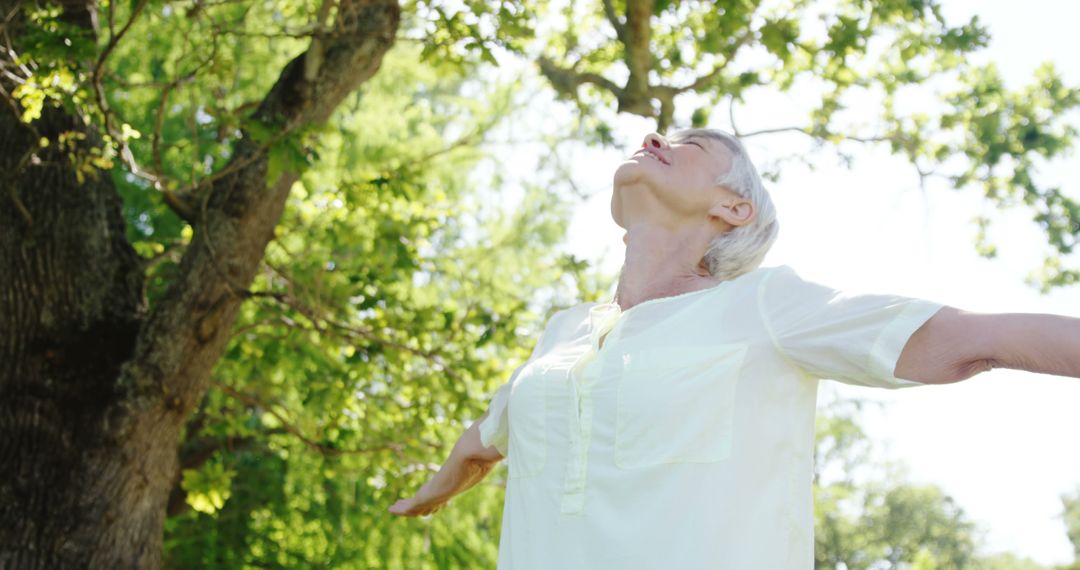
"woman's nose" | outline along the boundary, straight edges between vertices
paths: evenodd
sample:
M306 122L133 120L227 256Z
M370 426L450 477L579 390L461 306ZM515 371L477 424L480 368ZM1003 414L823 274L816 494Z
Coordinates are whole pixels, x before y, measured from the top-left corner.
M651 147L654 148L666 148L668 145L666 139L657 133L653 132L646 135L642 145L643 148Z

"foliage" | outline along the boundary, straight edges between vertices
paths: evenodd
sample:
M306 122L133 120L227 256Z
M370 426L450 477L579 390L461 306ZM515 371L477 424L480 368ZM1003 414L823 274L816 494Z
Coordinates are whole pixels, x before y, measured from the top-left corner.
M828 405L830 412L817 417L815 464L815 568L862 570L885 567L897 568L906 563L912 568L968 568L974 559L977 545L973 533L975 525L966 519L962 509L936 486L911 484L902 479L897 465L870 460L872 445L858 424L856 413L864 403L855 399ZM885 476L870 475L876 468L884 468Z
M973 56L990 43L990 34L976 16L955 26L945 20L938 0L836 1L789 0L773 3L742 1L595 0L567 3L554 19L552 36L544 44L539 67L554 89L578 110L581 123L593 130L597 142L619 146L609 135L614 110L656 119L661 133L670 127L707 126L710 116L731 117L731 131L743 138L791 133L809 136L817 149L830 144L847 164L851 165L850 144L882 144L910 162L923 188L928 180L941 180L951 189L978 188L988 201L1002 208L1030 208L1034 221L1045 233L1050 247L1040 268L1029 273L1027 282L1043 291L1080 282L1080 270L1070 269L1063 257L1073 253L1080 239L1080 201L1059 188L1040 180L1039 168L1070 153L1079 130L1068 118L1080 105L1080 88L1067 85L1051 62L1036 67L1031 84L1010 90L993 63L977 65ZM738 129L733 105L756 97L763 91L820 94L820 102L800 124L774 126L753 132ZM976 251L991 259L997 253L986 232L993 220L980 213L970 220L977 228ZM790 160L806 161L802 153L781 159L763 176L774 181L780 178L779 165ZM880 116L852 118L847 109L853 105L881 110Z
M168 521L169 563L177 567L230 568L235 566L369 568L486 567L494 565L501 515L498 474L431 520L403 520L386 512L386 505L411 494L430 477L466 426L481 413L492 390L530 350L529 340L552 307L525 302L546 290L569 302L577 291L556 291L566 279L576 283L587 271L554 251L566 227L567 205L546 189L525 188L520 213L512 217L484 217L472 200L480 195L467 176L482 157L476 146L455 141L483 131L512 105L513 91L500 86L475 99L460 94L477 83L418 62L416 45L392 50L379 74L333 119L334 130L319 137L318 158L292 193L277 234L266 253L265 272L252 288L263 294L245 306L226 356L215 371L215 383L188 435L187 449L206 439L221 443L220 459L236 471L229 500L215 516L189 512ZM223 442L251 440L231 452ZM158 270L164 275L174 270L166 262Z
M1045 567L1027 558L1021 558L1011 553L1002 553L995 555L986 557L975 567L981 570L1046 570ZM1059 568L1058 570L1068 570L1065 568Z
M1072 544L1076 567L1080 567L1080 487L1072 495L1066 494L1061 497L1064 507L1062 515L1067 531L1068 538Z
M496 164L494 180L477 181L472 174L486 157L481 148L491 130L518 108L515 81L497 84L484 77L475 60L491 62L493 46L511 50L531 33L531 10L517 3L468 3L464 8L422 3L407 4L403 33L376 76L340 108L326 125L286 132L250 117L281 69L324 31L323 2L216 3L136 1L125 5L102 1L97 7L102 33L97 45L78 27L64 27L60 8L46 8L17 39L23 83L14 94L30 126L46 104L61 106L103 134L75 169L90 176L108 170L122 198L129 240L146 260L146 298L153 307L180 272L180 258L194 235L188 219L163 197L221 176L242 136L268 147L269 183L283 170L301 172L224 356L217 365L210 390L187 427L166 528L166 564L171 567L477 567L493 565L500 521L499 472L433 521L401 520L385 508L424 483L499 383L529 352L538 327L560 305L595 296L607 285L580 260L558 253L570 208L551 186L509 187ZM515 215L485 212L484 203L510 207L515 189L522 195Z
M757 18L758 2L653 2L647 63L627 61L624 13L635 0L611 0L611 17L602 5L565 3L562 29L537 39L534 25L548 4L515 2L407 3L404 31L379 72L324 125L283 135L247 119L280 70L319 34L321 2L273 0L267 3L186 1L113 3L101 2L97 19L108 31L96 42L48 5L35 11L17 45L24 82L11 93L31 126L45 105L60 105L101 129L101 146L83 152L68 133L41 143L66 148L81 177L108 171L123 199L129 239L147 262L147 300L155 304L178 273L180 255L193 237L191 226L162 201L162 191L195 187L221 172L242 135L270 145L270 181L285 168L303 172L287 206L206 398L188 425L166 532L167 565L178 568L473 568L494 566L500 526L504 467L432 519L402 519L388 514L385 507L424 483L498 384L529 352L539 326L560 306L597 297L611 277L593 273L587 262L559 253L571 204L544 184L511 188L499 174L476 180L488 133L520 109L514 82L493 85L484 75L501 52L527 56L537 43L575 88L551 80L557 91L577 104L594 143L613 143L602 106L620 99L598 76L642 64L654 86L680 86L706 104L681 114L670 96L672 124L706 125L721 99L742 100L754 88L793 89L810 75L831 86L801 132L833 145L852 140L886 142L925 173L959 157L955 188L979 182L992 202L1032 206L1058 252L1069 253L1080 230L1077 203L1035 182L1036 165L1067 153L1077 132L1060 119L1080 98L1049 65L1038 69L1035 85L1010 92L993 68L966 65L966 56L989 41L977 20L950 28L933 1L842 2L838 11L823 15L824 37L812 39L803 16L816 3L800 0ZM1008 555L977 560L972 524L941 489L896 480L857 481L853 474L873 464L865 435L851 414L819 418L815 494L818 566L943 568L1023 566ZM883 93L878 135L863 136L835 123L844 107L842 95L858 88ZM948 72L956 81L939 117L899 111L904 91ZM736 51L757 45L774 59L773 64L735 71ZM1065 498L1069 537L1080 543L1080 500ZM1048 258L1046 284L1066 284L1073 274ZM826 481L828 465L838 465L846 476ZM624 98L620 108L642 110L641 103ZM509 212L483 213L492 202ZM617 33L596 32L606 21Z
M97 45L81 27L66 24L59 7L41 8L18 37L22 82L12 94L31 127L45 105L61 106L104 134L84 155L68 153L81 177L108 170L123 199L129 240L147 260L146 298L152 307L178 275L181 255L192 239L192 227L163 198L163 192L195 188L222 174L242 136L268 147L269 184L284 170L304 173L293 190L225 356L215 369L213 385L187 429L166 532L166 564L175 567L404 567L491 566L500 514L496 476L432 524L396 519L385 507L424 482L500 381L530 352L528 342L553 308L599 291L587 265L556 251L566 229L569 206L547 187L522 187L521 212L510 217L482 213L482 199L506 199L512 188L496 183L477 184L469 175L485 157L480 147L490 130L517 107L513 82L501 86L479 77L475 59L492 62L492 47L512 49L529 35L531 10L519 4L468 3L463 9L420 3L408 4L404 34L377 74L324 125L289 132L251 120L251 113L281 69L323 31L322 2L219 3L138 1L126 4L100 3L98 17L103 32ZM41 143L64 148L77 133Z
M988 548L981 537L982 531L944 491L935 485L911 483L907 478L905 465L896 462L880 460L873 455L874 445L859 424L859 414L868 401L837 399L828 403L817 415L814 490L815 514L815 569L865 570L881 568L916 570L976 569L983 570L1070 570L1080 561L1066 567L1047 569L1033 561L1007 552L983 554ZM1063 496L1071 540L1076 521L1069 522L1069 510L1077 504Z
M167 189L194 185L222 170L241 131L270 146L270 175L287 167L304 173L292 193L253 290L256 295L243 308L226 355L215 370L213 387L188 427L181 457L184 467L166 528L167 565L179 568L302 567L369 568L482 567L494 565L500 521L499 471L435 520L402 520L387 513L385 507L424 483L495 388L532 347L527 343L552 310L603 288L584 263L556 251L567 224L569 205L548 188L525 186L516 215L483 214L483 200L505 200L513 188L473 180L470 173L485 159L479 145L517 106L513 85L490 84L467 57L470 46L435 46L403 41L387 56L379 73L338 110L327 126L278 136L272 129L245 120L246 112L269 89L272 76L258 70L282 68L306 41L292 23L308 18L317 6L296 4L202 6L172 3L144 12L112 53L106 75L110 106L139 137L128 141L135 161L152 166ZM192 237L191 228L161 201L154 183L119 166L111 172L122 195L132 243L149 259L147 297L154 304L179 270L179 256ZM459 48L459 57L446 62L435 59Z

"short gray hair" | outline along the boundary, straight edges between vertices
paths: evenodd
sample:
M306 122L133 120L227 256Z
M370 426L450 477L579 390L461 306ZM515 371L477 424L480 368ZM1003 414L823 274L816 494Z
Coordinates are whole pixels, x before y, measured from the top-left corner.
M776 240L779 232L776 208L744 146L736 137L721 130L710 128L690 128L677 130L667 138L672 142L678 142L692 136L706 137L723 143L734 153L730 170L720 177L716 182L748 200L754 205L756 212L755 219L748 224L736 227L712 239L704 256L703 261L711 276L722 281L727 281L758 268Z

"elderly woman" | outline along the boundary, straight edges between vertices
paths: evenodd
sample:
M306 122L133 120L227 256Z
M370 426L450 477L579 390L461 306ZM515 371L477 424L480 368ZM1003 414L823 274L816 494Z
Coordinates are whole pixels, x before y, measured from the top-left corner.
M505 456L509 463L498 566L499 570L714 569L745 570L810 570L814 559L812 484L816 391L821 378L890 389L957 382L997 366L1080 377L1080 319L1042 314L982 314L963 311L933 301L886 294L850 295L801 277L790 266L759 267L779 232L775 209L743 145L735 137L714 129L688 129L671 135L647 134L640 149L615 171L611 211L615 222L625 229L626 256L612 301L582 303L552 315L528 360L495 392L487 412L467 429L438 473L414 497L394 503L389 512L410 517L437 512L455 495L477 483Z

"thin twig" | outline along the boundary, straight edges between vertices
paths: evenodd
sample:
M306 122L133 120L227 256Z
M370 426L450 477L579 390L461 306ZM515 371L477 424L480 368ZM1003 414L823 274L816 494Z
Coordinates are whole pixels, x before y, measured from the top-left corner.
M723 63L715 66L713 70L697 79L686 86L675 88L675 93L681 93L689 91L698 91L705 87L710 83L717 79L727 66L734 58L737 53L747 42L753 38L755 32L748 27L745 32L736 42L732 47L731 56L725 58Z
M97 59L91 77L91 84L93 88L98 109L102 114L105 132L119 145L121 159L128 167L132 174L151 182L157 190L161 190L163 186L162 180L156 175L143 169L136 161L133 154L122 133L117 132L112 121L112 112L107 102L102 85L103 69L106 61L121 40L131 28L135 21L148 4L148 0L140 0L133 10L131 16L122 28L115 34L111 33L109 41ZM108 6L112 7L112 1Z
M19 198L16 192L16 181L19 175L31 158L36 148L32 147L23 154L13 172L9 173L7 183L9 197L20 213L29 228L33 225L33 218L23 203Z
M359 327L334 320L322 314L317 309L307 305L291 294L287 293L263 291L254 292L246 291L245 297L267 297L275 300L298 311L311 322L313 327L320 333L332 333L334 329L348 333L345 338L360 337L373 343L385 346L423 358L436 364L442 373L457 381L463 381L459 374L446 361L442 354L433 350L425 350L412 347L397 341L381 337L370 329ZM281 269L264 260L264 263L291 284L292 279Z
M266 403L261 399L230 387L219 381L212 379L211 384L226 394L250 406L265 410L277 419L285 430L294 436L311 449L327 456L334 456L364 454L387 450L391 450L400 453L404 451L405 446L401 443L391 442L384 445L365 448L351 449L342 449L325 446L307 436L282 414L277 411L274 405ZM442 446L429 443L432 448L437 449Z
M619 20L617 13L615 11L612 0L603 0L603 7L605 15L615 30L618 40L624 44L628 42L626 31L625 24Z

